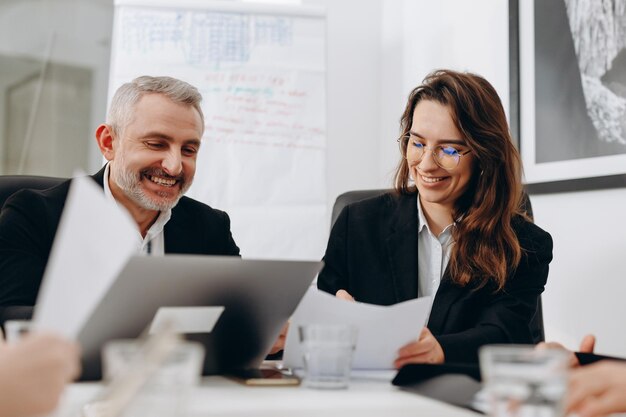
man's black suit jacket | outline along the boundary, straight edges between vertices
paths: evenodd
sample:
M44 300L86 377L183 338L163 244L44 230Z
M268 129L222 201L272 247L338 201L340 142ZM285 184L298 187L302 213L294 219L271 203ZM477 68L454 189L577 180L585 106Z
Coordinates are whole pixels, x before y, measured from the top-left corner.
M388 194L351 204L342 211L333 227L324 259L325 266L318 278L318 288L334 295L338 289L345 289L358 301L381 305L389 305L416 298L418 286L418 234L417 195ZM496 293L494 284L479 288L475 282L463 287L452 282L449 271L445 272L434 300L428 326L442 347L447 362L477 362L477 350L481 345L496 343L533 343L531 321L536 312L538 299L546 283L549 264L552 258L552 240L550 235L530 222L516 217L514 228L523 250L523 257L516 270L511 273L503 290Z
M35 302L70 185L70 180L44 191L22 190L16 193L7 200L0 214L0 306L33 306ZM182 197L176 207L172 208L172 216L164 228L165 248L166 253L188 254L239 255L239 249L232 238L228 214L186 197ZM91 177L103 187L104 168Z

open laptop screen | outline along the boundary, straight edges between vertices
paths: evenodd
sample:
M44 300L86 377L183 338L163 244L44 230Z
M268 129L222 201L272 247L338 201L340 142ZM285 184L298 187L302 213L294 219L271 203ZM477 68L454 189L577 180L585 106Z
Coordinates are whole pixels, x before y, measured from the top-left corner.
M285 322L293 312L312 281L324 263L312 261L248 260L235 257L188 255L167 255L162 257L138 256L132 257L91 315L78 337L83 349L83 380L92 380L101 378L100 352L103 344L110 340L137 337L149 326L159 307L212 306L223 306L224 310L211 333L195 333L185 336L191 340L199 341L207 349L203 374L225 373L234 370L258 367L268 352Z

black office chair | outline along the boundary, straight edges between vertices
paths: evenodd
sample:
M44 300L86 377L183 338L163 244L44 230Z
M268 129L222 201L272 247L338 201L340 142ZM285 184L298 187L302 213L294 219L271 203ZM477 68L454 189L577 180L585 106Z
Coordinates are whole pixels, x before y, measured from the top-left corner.
M333 206L331 221L331 227L333 226L343 208L349 204L380 195L392 191L389 189L373 189L371 190L358 190L345 192L337 197ZM531 328L534 328L533 339L536 344L545 340L545 335L542 310L542 300L539 296L536 313L531 322ZM534 220L531 202L529 196L524 191L524 198L522 205L528 217L532 220Z
M18 175L6 175L4 176L0 176L0 207L2 207L7 199L16 192L23 189L29 189L42 190L50 188L59 184L68 179L64 178L40 176Z
M23 189L31 189L42 190L50 188L57 185L66 180L65 178L39 176L17 175L9 175L5 176L0 176L0 207L4 206L4 204L9 197L16 192ZM33 306L8 306L4 307L0 307L0 325L4 331L4 321L11 320L26 320L31 319L33 311Z

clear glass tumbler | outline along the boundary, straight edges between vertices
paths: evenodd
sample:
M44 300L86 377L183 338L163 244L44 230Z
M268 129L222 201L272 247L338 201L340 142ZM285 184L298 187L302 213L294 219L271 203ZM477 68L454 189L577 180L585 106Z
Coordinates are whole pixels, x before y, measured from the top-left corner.
M346 325L306 324L298 328L305 371L305 385L312 388L329 389L339 389L348 388L353 354L356 346L358 330L355 326Z
M122 415L126 417L142 417L146 416L157 417L179 417L186 415L186 408L191 390L198 385L201 375L204 356L204 349L200 344L192 342L181 342L176 346L156 372L149 379ZM106 344L103 349L103 368L105 380L111 381L118 375L128 371L134 362L144 360L142 356L141 343L136 340L114 340Z
M490 416L505 417L561 417L563 413L563 400L566 392L569 357L569 352L551 349L538 350L531 346L499 345L482 347L479 353L481 372L485 387L488 411Z

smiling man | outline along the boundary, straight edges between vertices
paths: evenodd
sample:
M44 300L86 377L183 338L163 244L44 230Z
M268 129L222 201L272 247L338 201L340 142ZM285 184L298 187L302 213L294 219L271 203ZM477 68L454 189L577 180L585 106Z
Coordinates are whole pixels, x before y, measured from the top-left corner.
M190 254L239 255L239 249L231 236L229 215L199 202L183 196L191 185L194 177L198 152L204 128L203 114L200 106L201 96L195 87L174 78L143 76L121 86L114 95L106 122L96 129L96 139L101 152L108 162L93 178L103 188L105 195L127 209L137 224L137 251L155 255L169 253ZM70 185L70 180L45 191L23 190L13 195L5 204L0 215L0 307L34 305Z

